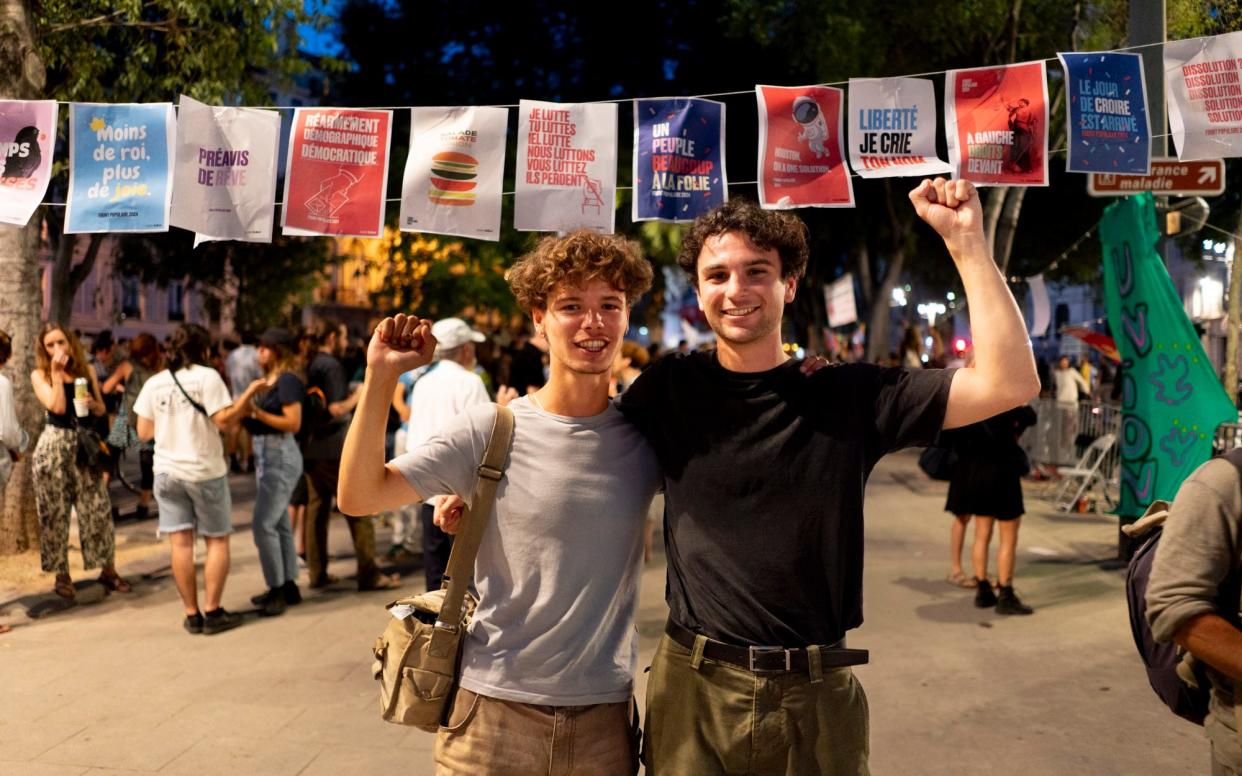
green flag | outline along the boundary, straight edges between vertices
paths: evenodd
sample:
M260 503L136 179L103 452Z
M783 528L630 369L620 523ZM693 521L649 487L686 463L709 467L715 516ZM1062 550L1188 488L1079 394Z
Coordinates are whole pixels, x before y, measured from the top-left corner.
M1172 500L1184 479L1210 456L1214 431L1220 423L1237 421L1237 412L1219 381L1155 247L1159 236L1152 196L1145 193L1120 200L1107 208L1100 224L1108 320L1122 360L1122 426L1119 440L1121 459L1121 499L1118 515L1131 519L1139 517L1154 499Z

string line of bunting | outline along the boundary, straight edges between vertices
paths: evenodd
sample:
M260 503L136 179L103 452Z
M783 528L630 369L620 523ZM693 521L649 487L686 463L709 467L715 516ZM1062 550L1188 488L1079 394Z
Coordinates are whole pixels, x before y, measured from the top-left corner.
M759 136L757 184L760 204L771 209L854 206L852 171L861 179L952 174L982 185L1047 186L1049 105L1045 59L1017 64L946 71L943 111L948 161L937 158L938 115L933 83L920 76L849 80L847 90L831 86L755 86ZM258 108L209 106L182 95L178 105L69 103L69 177L65 232L165 232L172 226L196 232L196 244L208 240L272 241L282 126L277 112ZM285 235L380 237L383 231L394 109L301 107L295 109L288 137L280 227ZM616 225L618 102L558 103L524 100L519 102L514 228L524 231L563 231L582 227L610 234ZM410 107L411 142L403 173L399 229L498 241L509 112L507 107ZM728 199L724 103L699 96L633 99L633 220L687 222ZM1148 175L1151 169L1149 124L1142 58L1133 52L1060 53L1067 86L1068 172ZM1162 44L1171 132L1181 160L1242 156L1242 32ZM58 112L56 101L0 101L0 138L8 138L0 180L0 223L26 224L48 191Z

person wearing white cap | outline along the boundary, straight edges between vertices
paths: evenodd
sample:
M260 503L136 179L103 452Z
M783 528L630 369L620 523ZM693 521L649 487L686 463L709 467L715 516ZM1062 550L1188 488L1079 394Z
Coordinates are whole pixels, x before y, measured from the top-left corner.
M491 399L482 380L473 370L476 363L476 344L485 341L485 335L473 329L461 318L452 317L436 321L431 330L438 344L435 351L436 366L415 383L409 402L410 417L404 452L417 449L449 421L471 406L488 403ZM419 514L422 530L423 561L427 590L439 590L452 545L452 538L433 523L433 501L422 504Z

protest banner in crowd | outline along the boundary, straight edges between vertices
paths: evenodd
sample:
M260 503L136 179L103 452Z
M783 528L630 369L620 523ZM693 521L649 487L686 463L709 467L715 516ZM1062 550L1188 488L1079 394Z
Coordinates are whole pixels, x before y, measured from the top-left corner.
M522 231L567 231L584 228L603 233L614 232L616 199L617 105L613 103L569 104L522 100L519 107L518 143L515 196L515 229Z
M64 233L119 232L161 232L168 230L171 189L170 181L175 134L174 113L172 103L124 104L70 103L69 121L70 143L70 176Z
M410 150L404 173L399 220L401 230L461 236L494 241L500 239L503 179L508 115L507 109L488 107L422 108L412 108Z
M271 242L279 151L280 117L276 112L245 108L209 106L182 95L178 106L173 200L170 221L171 225L196 232L196 243L211 240L235 240L251 242Z
M848 135L850 164L856 173L862 178L905 177L926 177L951 173L953 168L937 157L936 146L937 119L934 86L930 80L915 78L885 78L881 79L850 79Z
M1164 45L1164 62L1170 129L1180 160L1192 160L1241 156L1242 150L1242 31L1223 35L1168 42Z
M634 100L634 138L633 171L634 191L632 215L634 221L657 220L673 222L687 222L727 201L727 182L723 155L725 107L723 103L697 98L658 98Z
M1045 66L1043 60L1004 66L947 71L945 96L946 132L950 162L959 177L980 184L1047 186L1048 103Z
M54 152L58 107L55 101L32 101L0 100L0 142L4 146L3 170L0 174L0 222L21 226L26 225L46 193L50 180Z
M391 129L391 111L324 108L299 108L295 112L291 129L285 180L285 194L282 212L283 234L379 237L383 230Z
M1069 98L1067 114L1067 171L1086 173L1096 172L1143 175L1150 173L1150 130L1141 55L1107 52L1103 53L1058 53L1064 69Z
M759 128L759 200L762 207L770 209L788 209L798 207L853 207L852 183L844 159L842 144L842 114L843 94L840 89L816 86L800 87L760 86L756 87Z

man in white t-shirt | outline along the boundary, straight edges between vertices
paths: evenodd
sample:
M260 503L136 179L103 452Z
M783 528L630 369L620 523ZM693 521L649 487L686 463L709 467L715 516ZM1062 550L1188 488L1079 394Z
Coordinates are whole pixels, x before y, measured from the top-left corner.
M398 454L418 449L448 422L472 406L491 403L491 399L482 380L473 370L477 362L475 346L485 340L485 335L473 329L461 318L446 318L434 323L432 332L438 344L435 350L435 367L415 382L410 396L405 446ZM423 564L427 590L437 590L441 585L452 545L452 538L435 525L433 503L429 501L421 506L419 513L422 535Z
M630 710L637 656L634 623L646 515L661 475L651 447L608 399L611 367L628 325L630 307L651 284L652 270L635 245L619 237L580 231L561 238L547 237L505 275L515 295L548 340L551 369L548 382L536 392L513 401L514 431L507 464L476 556L474 582L480 600L463 641L460 684L434 747L438 772L512 776L568 771L610 776L637 772L636 737ZM429 361L437 338L430 322L402 315L382 321L368 347L366 381L344 449L338 498L343 509L356 513L375 512L450 491L470 500L496 411L489 405L469 406L414 449L385 464L382 451L385 417L399 374ZM416 384L416 390L447 366L443 363Z
M1061 356L1053 373L1054 390L1059 428L1057 458L1057 464L1067 465L1075 462L1075 444L1079 430L1078 403L1081 397L1090 397L1090 388L1080 372L1072 367L1068 356Z
M228 469L220 433L245 415L251 399L265 381L255 379L234 402L218 371L205 365L210 360L211 336L202 326L184 323L172 334L167 368L151 377L144 385L134 404L139 438L154 441L154 495L159 508L159 532L169 535L172 553L172 571L186 611L184 626L191 634L215 634L241 625L241 615L228 612L219 604L229 567L229 536L231 532L231 497L228 484ZM201 612L198 606L194 546L196 532L204 537L207 549L205 564L206 608Z

